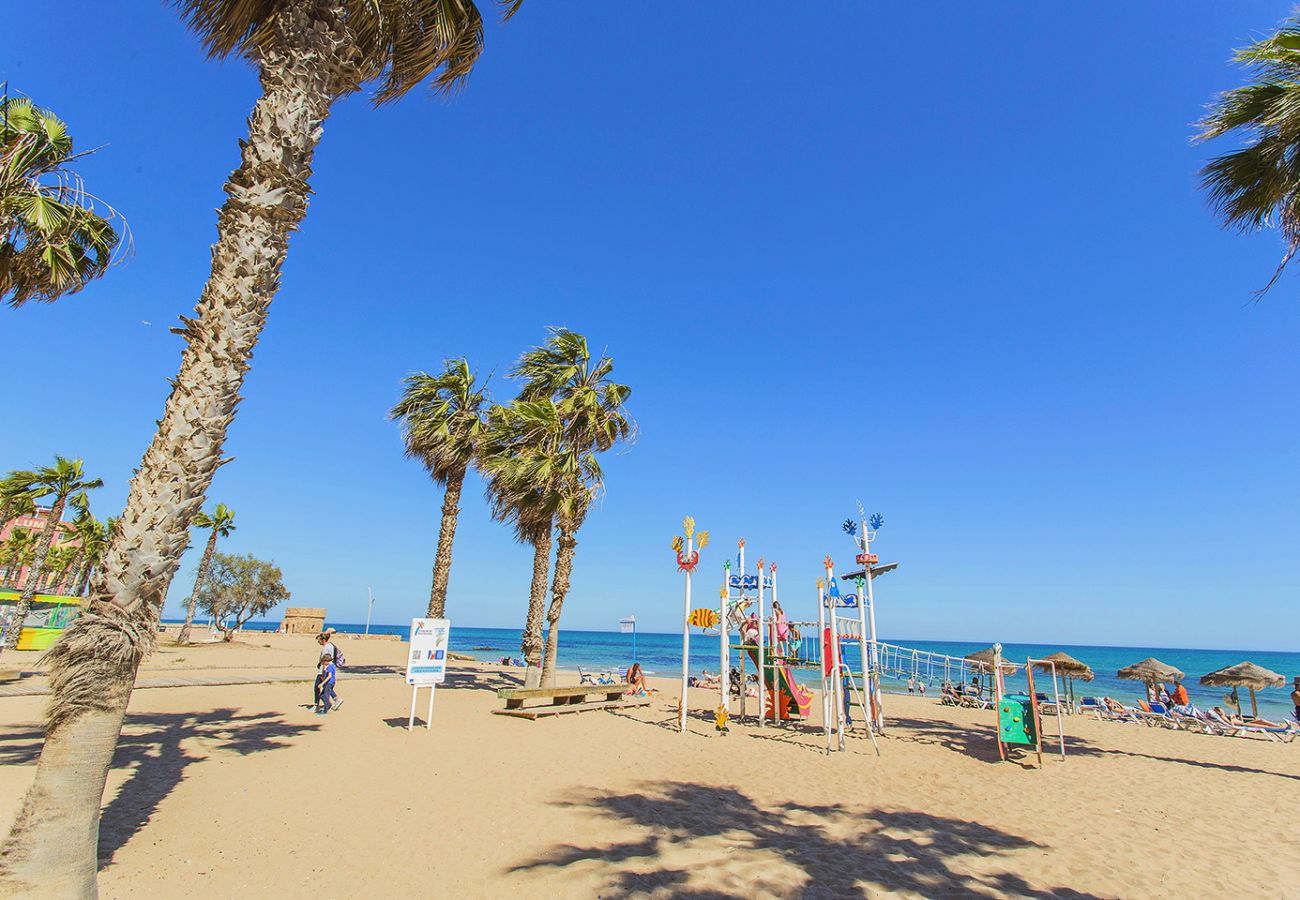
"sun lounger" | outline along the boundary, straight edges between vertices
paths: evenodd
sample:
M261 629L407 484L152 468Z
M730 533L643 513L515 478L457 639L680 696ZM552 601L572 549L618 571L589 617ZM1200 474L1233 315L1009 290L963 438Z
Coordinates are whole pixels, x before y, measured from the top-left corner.
M1164 704L1157 702L1140 701L1138 710L1133 711L1136 718L1148 725L1165 727L1179 729L1179 724L1174 718Z
M1212 709L1208 714L1215 725L1220 729L1223 734L1236 737L1243 737L1254 734L1259 734L1272 741L1284 743L1290 743L1300 734L1300 730L1286 724L1266 722L1261 720L1239 723L1231 721Z

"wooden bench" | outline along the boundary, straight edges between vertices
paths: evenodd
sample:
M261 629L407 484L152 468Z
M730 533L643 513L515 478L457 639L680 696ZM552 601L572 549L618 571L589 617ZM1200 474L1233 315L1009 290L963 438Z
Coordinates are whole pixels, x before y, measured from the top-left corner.
M596 709L615 709L645 706L651 702L649 697L626 697L625 693L629 686L625 681L608 685L582 684L575 686L530 689L518 688L507 688L498 690L498 698L506 701L505 709L492 710L494 714L512 716L534 720L546 716L573 713ZM524 705L529 701L549 701L549 705Z

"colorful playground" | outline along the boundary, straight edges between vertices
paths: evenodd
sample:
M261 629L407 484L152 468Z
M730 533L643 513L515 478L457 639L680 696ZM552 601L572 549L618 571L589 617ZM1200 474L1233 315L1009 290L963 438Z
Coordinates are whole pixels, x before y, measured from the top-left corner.
M793 620L780 603L777 564L759 556L750 572L745 539L738 539L735 559L724 559L717 606L693 606L692 581L710 537L688 516L683 523L685 534L672 540L679 571L685 575L681 692L678 710L678 730L688 730L691 628L719 636L718 675L701 684L717 690L714 731L726 735L732 721L762 728L807 724L817 703L827 753L844 749L851 737L866 738L880 755L880 737L887 735L882 682L889 679L932 688L944 699L964 696L968 684L988 685L991 697L980 704L996 709L997 723L989 735L1003 760L1016 749L1032 749L1042 763L1044 718L1048 710L1057 717L1056 740L1062 760L1066 754L1059 680L1055 660L1026 659L1028 692L1008 692L1005 678L1021 666L1002 657L1000 644L993 645L986 660L953 656L881 642L877 636L875 579L898 569L898 562L881 563L871 546L884 522L880 513L868 517L859 504L859 517L846 519L841 528L854 545L853 567L838 574L830 554L822 560L823 573L815 582L816 618ZM1051 696L1035 689L1034 667L1051 674Z

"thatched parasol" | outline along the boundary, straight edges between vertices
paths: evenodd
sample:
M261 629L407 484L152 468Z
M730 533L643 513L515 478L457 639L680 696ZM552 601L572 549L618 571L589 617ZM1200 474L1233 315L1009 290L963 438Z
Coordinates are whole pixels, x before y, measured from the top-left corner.
M992 646L966 655L964 659L978 664L985 672L992 672L995 656L995 651ZM1001 666L1004 673L1013 674L1020 668L1004 659Z
M1035 668L1044 671L1050 671L1052 667L1047 663L1055 663L1055 668L1058 673L1085 681L1092 681L1094 677L1093 670L1086 664L1062 651L1058 651L1044 657L1035 664Z
M1184 673L1176 668L1151 657L1150 657L1121 669L1116 674L1119 679L1141 681L1149 685L1159 682L1184 679Z
M1086 664L1062 651L1058 651L1048 655L1034 663L1034 667L1042 671L1048 672L1052 671L1054 662L1056 672L1066 677L1068 686L1068 694L1071 711L1074 706L1073 680L1077 677L1081 680L1091 682L1094 678L1093 670Z
M1225 667L1201 677L1200 683L1209 686L1230 686L1234 688L1233 696L1236 697L1236 688L1244 686L1250 690L1253 717L1258 718L1256 691L1268 687L1284 686L1285 676L1248 661L1244 661L1235 665Z

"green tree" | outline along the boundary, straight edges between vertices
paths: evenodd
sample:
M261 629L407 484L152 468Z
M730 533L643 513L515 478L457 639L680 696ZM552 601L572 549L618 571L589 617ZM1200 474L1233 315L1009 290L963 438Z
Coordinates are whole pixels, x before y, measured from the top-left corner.
M525 687L537 687L540 683L543 647L542 630L553 540L556 499L550 480L535 466L524 466L523 460L537 455L539 451L531 445L543 435L529 426L529 414L522 408L523 402L517 400L508 406L494 405L487 415L488 428L479 453L478 465L487 481L487 491L493 518L513 526L518 540L532 545L534 553L528 605L520 649L526 662Z
M85 478L83 461L56 456L54 465L36 469L27 489L37 499L49 499L52 503L51 510L36 544L30 568L15 610L14 626L8 629L5 636L4 649L11 650L16 646L23 622L45 573L47 557L56 535L61 531L64 512L69 506L78 511L88 509L88 491L102 487L102 480Z
M82 552L80 563L72 588L72 596L84 597L91 577L101 563L103 555L116 520L111 517L102 523L92 517L78 536Z
M228 537L236 528L234 521L235 511L219 502L211 514L200 511L191 519L191 526L202 529L211 529L200 561L191 595L187 603L185 620L177 638L177 644L187 644L190 639L191 628L201 588L206 579L219 537Z
M211 616L227 642L249 621L266 613L280 603L289 600L291 595L284 585L281 570L272 563L258 559L250 554L242 555L214 553L199 589L198 603L201 610Z
M533 425L544 437L533 446L547 449L552 458L545 468L554 478L556 517L556 557L547 622L548 627L541 683L549 685L554 681L560 617L570 584L578 534L594 497L604 483L596 455L631 437L634 429L624 407L632 389L610 379L615 363L609 355L592 356L585 336L565 328L552 329L548 342L524 354L512 374L526 380L520 396L527 401L550 401L550 406L534 407L544 413Z
M1284 253L1272 276L1256 296L1265 293L1276 283L1300 247L1300 17L1287 19L1275 34L1236 51L1233 59L1251 70L1251 82L1218 95L1199 124L1199 142L1235 133L1244 142L1241 149L1212 158L1201 170L1202 184L1224 225L1249 233L1264 228L1278 228L1285 243Z
M27 470L13 470L0 480L0 530L15 517L33 514L35 510L35 499L30 488L36 479L35 473Z
M90 895L95 891L97 824L104 786L139 663L154 645L158 615L188 540L188 523L200 508L217 467L249 361L277 289L291 234L305 216L313 154L334 101L371 87L375 103L392 102L428 78L438 90L451 90L470 73L483 47L483 18L471 0L179 0L177 5L212 57L242 56L256 67L262 88L241 143L241 163L226 183L209 276L193 315L178 330L187 344L157 430L132 480L125 507L91 584L88 610L75 620L47 655L52 690L45 737L34 780L0 852L0 892ZM504 5L510 15L520 0Z
M38 539L36 533L27 528L14 528L0 550L0 563L4 568L4 577L0 584L7 584L16 589L20 587L19 578L24 567L30 567L36 544Z
M36 106L26 98L5 96L0 102L0 301L18 307L29 301L50 301L77 291L106 271L123 240L112 224L118 213L100 203L87 192L77 172L68 165L78 158L65 124L49 111Z
M421 460L435 483L445 488L427 615L432 618L444 618L454 539L458 521L459 503L465 477L485 428L484 413L488 401L485 389L477 381L466 359L447 360L441 374L414 373L405 378L403 396L390 412L390 418L402 423L407 456Z

